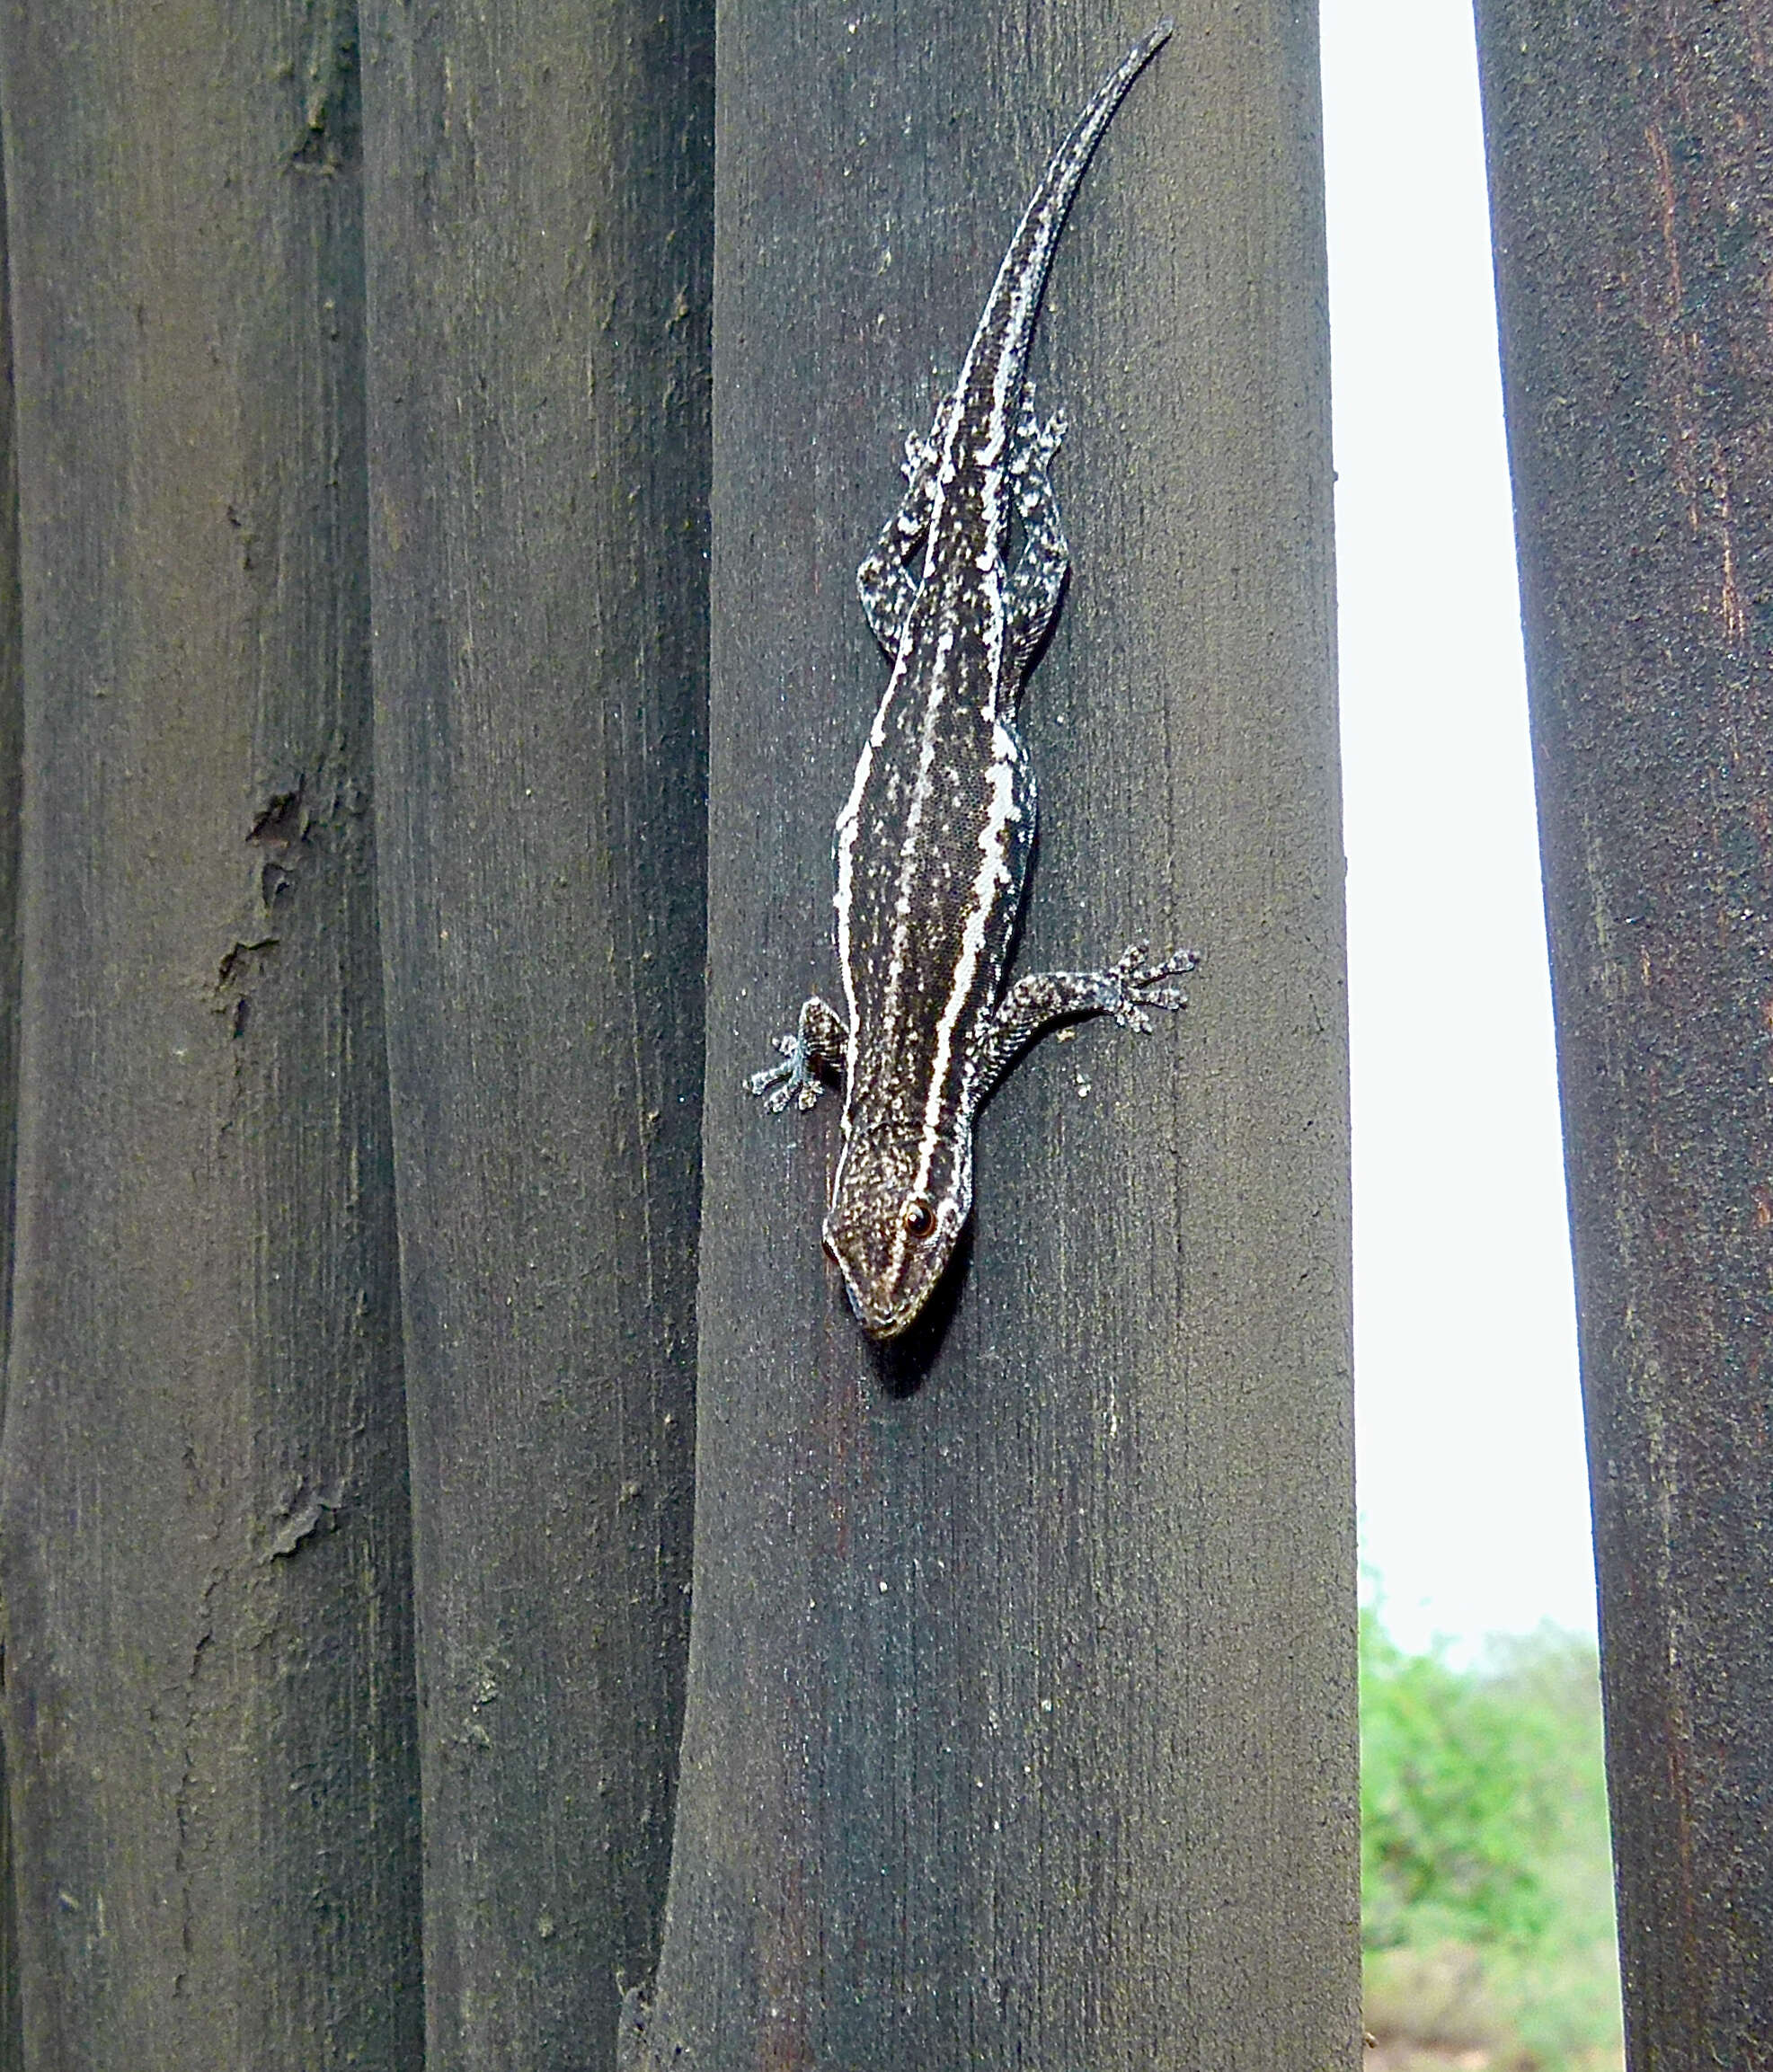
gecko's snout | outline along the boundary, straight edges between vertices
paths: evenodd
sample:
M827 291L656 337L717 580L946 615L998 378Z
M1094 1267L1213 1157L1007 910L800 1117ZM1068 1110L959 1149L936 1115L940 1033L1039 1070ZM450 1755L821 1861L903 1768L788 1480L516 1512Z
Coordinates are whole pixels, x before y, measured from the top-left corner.
M946 1222L926 1200L913 1200L900 1224L906 1242L882 1246L864 1244L827 1224L824 1235L825 1247L839 1269L852 1310L867 1335L880 1341L898 1337L917 1319L941 1279L954 1246L944 1227Z
M877 1341L897 1337L911 1325L923 1310L947 1268L964 1224L969 1204L964 1192L917 1186L901 1172L864 1173L854 1167L841 1180L823 1231L824 1245L841 1272L851 1307L863 1329Z

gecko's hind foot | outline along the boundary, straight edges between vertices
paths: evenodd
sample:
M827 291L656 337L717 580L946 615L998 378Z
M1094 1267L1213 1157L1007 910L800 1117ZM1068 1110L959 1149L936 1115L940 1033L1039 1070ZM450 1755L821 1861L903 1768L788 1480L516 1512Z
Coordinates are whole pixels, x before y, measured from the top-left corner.
M1153 1026L1148 1009L1174 1012L1187 1006L1187 996L1179 987L1166 982L1191 974L1200 964L1199 953L1191 950L1173 950L1157 963L1148 963L1148 948L1143 944L1130 945L1107 976L1114 982L1116 996L1110 1009L1118 1026L1139 1032L1149 1032Z
M767 1111L782 1114L792 1103L802 1111L812 1109L823 1090L806 1044L798 1033L791 1032L777 1037L775 1046L785 1061L749 1076L745 1082L745 1092L762 1100Z

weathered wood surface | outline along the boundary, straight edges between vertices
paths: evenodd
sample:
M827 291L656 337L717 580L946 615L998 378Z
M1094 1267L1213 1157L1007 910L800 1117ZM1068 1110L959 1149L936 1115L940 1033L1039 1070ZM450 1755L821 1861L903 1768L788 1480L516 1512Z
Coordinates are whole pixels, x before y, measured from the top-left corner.
M1024 707L1044 830L1019 969L1095 963L1141 935L1205 950L1189 1014L1141 1040L1098 1024L1024 1062L982 1120L975 1241L945 1326L895 1358L868 1352L818 1245L837 1109L774 1119L740 1091L809 989L832 990L830 828L887 672L854 598L854 570L900 494L897 455L960 359L1015 218L1051 144L1149 16L1114 5L841 8L732 0L720 13L708 1031L695 1621L683 1776L662 1972L637 2059L698 2067L1092 2066L1318 2072L1358 2059L1354 1647L1343 926L1334 738L1327 372L1314 13L1288 0L1192 4L1116 119L1059 252L1035 369L1073 428L1055 474L1075 556L1070 597Z
M1550 929L1600 1576L1606 1708L1629 2049L1637 2068L1773 2066L1773 1436L1768 1418L1773 1115L1767 1090L1773 1028L1773 342L1768 287L1773 255L1773 32L1757 9L1689 0L1574 9L1541 0L1481 0L1478 4L1511 456Z
M5 257L4 179L0 177L0 1407L4 1407L4 1379L9 1336L16 1139L17 1046L19 1003L18 879L22 741L22 667L18 553L16 448L13 390L9 275ZM16 2072L22 2059L10 1808L4 1751L0 1744L0 2072Z
M667 1862L687 1644L703 956L713 9L696 0L591 11L565 0L431 0L365 13L378 812L411 1398L422 1686L429 2071L573 2072L610 2059L618 1991L654 1962Z
M403 1404L370 820L368 616L361 394L360 193L350 11L210 0L117 10L80 0L13 0L0 14L0 69L12 246L25 653L23 962L16 1281L4 1467L5 1718L16 1828L27 2062L62 2072L415 2066L421 2041L416 1800Z

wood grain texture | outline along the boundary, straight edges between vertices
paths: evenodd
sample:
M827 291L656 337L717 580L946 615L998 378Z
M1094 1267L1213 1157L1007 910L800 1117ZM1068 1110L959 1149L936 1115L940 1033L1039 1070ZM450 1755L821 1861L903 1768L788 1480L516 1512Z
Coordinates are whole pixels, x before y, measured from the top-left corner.
M1061 243L1034 357L1043 400L1072 423L1055 475L1075 557L1070 598L1023 708L1042 792L1042 850L1018 969L1089 968L1141 935L1205 950L1189 1014L1141 1040L1098 1024L1029 1058L982 1118L973 1244L945 1316L906 1353L868 1351L818 1244L836 1139L836 1105L773 1119L740 1090L804 994L832 989L830 832L886 672L854 598L855 568L899 496L898 450L953 376L1016 216L1053 142L1149 17L1099 4L981 10L731 0L720 13L708 1020L694 1629L684 1765L663 1965L636 2060L706 2068L990 2065L1316 2072L1357 2061L1355 1718L1343 920L1334 745L1327 373L1314 10L1199 0L1116 118Z
M1609 1757L1631 2063L1660 2071L1773 2065L1773 1439L1767 1415L1773 1215L1773 30L1758 9L1689 0L1577 9L1540 0L1481 0L1478 6L1510 432L1553 967L1599 1567Z
M417 1828L403 1421L374 886L363 449L360 196L350 9L192 0L133 8L35 0L0 11L0 63L14 308L25 669L22 1044L16 1279L0 1536L6 1612L5 1719L16 1833L27 2061L63 2071L134 2065L208 2072L418 2063Z
M425 1781L428 2068L571 2072L609 2061L621 1985L652 1968L661 1912L687 1643L704 917L712 13L696 0L588 10L567 0L377 5L366 20L378 801L413 1451Z
M4 176L0 174L0 1406L9 1338L13 1241L20 965L18 916L18 878L22 763L22 653L9 269L6 263ZM4 1772L4 1732L0 1731L0 2072L19 2072L22 2050L10 1803Z

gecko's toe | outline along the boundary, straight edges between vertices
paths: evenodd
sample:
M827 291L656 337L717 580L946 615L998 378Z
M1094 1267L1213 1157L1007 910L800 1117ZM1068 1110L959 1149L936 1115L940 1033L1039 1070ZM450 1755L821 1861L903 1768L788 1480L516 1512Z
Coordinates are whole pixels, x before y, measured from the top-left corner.
M1176 1013L1189 1005L1183 988L1165 982L1191 973L1199 964L1198 953L1189 950L1172 950L1158 961L1149 961L1148 945L1142 943L1129 946L1110 974L1118 984L1120 997L1113 1010L1118 1025L1144 1034L1153 1027L1148 1009Z
M801 1075L800 1060L795 1056L796 1045L793 1037L786 1036L776 1039L775 1046L785 1061L749 1075L744 1081L745 1091L751 1096L761 1099L768 1112L778 1113L785 1107Z

